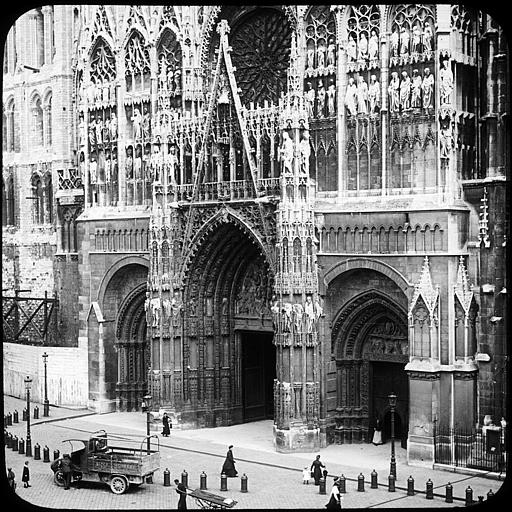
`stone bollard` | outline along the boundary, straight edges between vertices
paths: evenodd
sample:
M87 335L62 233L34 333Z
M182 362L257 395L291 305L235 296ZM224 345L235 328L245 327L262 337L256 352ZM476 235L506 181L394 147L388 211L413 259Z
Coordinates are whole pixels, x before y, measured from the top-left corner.
M320 477L319 482L319 494L325 495L326 493L326 480L324 477Z
M222 491L226 491L228 490L227 485L227 477L224 472L223 474L222 472L221 477L221 483L220 490Z
M243 493L247 493L248 491L248 478L245 473L244 473L241 478L241 492Z
M19 414L17 410L15 410L13 414L13 423L19 423Z
M18 451L18 447L19 441L17 436L15 435L12 442L11 447L12 450L14 451Z
M11 447L12 443L12 434L9 432L8 432L5 437L6 447L9 448Z
M426 499L433 499L433 483L430 478L428 480L426 483Z
M12 426L13 422L13 418L11 413L9 412L7 415L7 424L8 426Z
M25 407L22 412L22 421L27 421L27 410Z
M453 503L453 487L449 481L445 488L445 492L446 496L445 498L445 502L449 503Z
M188 488L188 474L185 469L184 469L181 475L181 482L184 486Z
M43 462L47 463L50 462L49 447L45 445L45 446L43 449Z
M378 475L374 468L374 470L371 473L371 488L373 489L377 489L378 487Z
M395 485L396 479L393 473L390 473L389 477L388 478L388 492L395 492Z
M494 495L494 493L491 488L487 494L487 499L489 499L493 497Z
M37 406L34 407L33 418L35 419L39 419L39 407Z
M408 478L407 483L407 494L408 496L412 496L415 494L414 489L414 480L412 476L412 475Z
M362 473L360 473L358 477L358 484L357 491L359 492L363 492L365 491L364 486L364 477Z
M56 460L60 457L60 453L58 449L56 449L55 451L54 449L53 456L54 460Z
M41 459L40 450L40 446L37 442L34 446L34 460L39 460Z
M346 479L343 474L342 474L338 481L339 488L340 494L345 494L346 492Z
M167 487L168 486L170 486L170 472L168 468L166 468L163 473L164 480L163 485Z
M200 490L207 490L207 476L205 472L203 471L200 476Z
M21 454L25 454L25 443L23 438L20 438L18 445L18 453Z
M465 493L465 506L469 506L473 504L473 491L471 487L469 486L468 486Z

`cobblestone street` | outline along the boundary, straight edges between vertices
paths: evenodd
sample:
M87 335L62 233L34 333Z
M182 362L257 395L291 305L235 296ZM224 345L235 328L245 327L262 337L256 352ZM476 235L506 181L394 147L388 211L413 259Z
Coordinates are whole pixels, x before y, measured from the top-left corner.
M175 478L181 479L182 470L188 471L190 489L199 488L199 476L203 470L208 475L208 491L237 500L236 509L254 508L258 509L281 508L323 509L328 500L328 495L320 495L318 486L302 484L302 468L312 462L313 454L278 454L273 450L271 421L264 421L230 427L183 431L174 428L169 438L160 438L161 464L153 483L131 488L123 495L114 495L107 485L92 483L74 484L70 492L56 486L48 463L31 459L31 488L23 488L21 481L21 470L26 457L9 449L5 450L6 466L14 469L18 483L17 494L29 503L49 508L102 510L119 509L163 510L176 507L178 499L173 487L163 486L163 471L168 467L172 483ZM319 451L329 473L327 494L332 484L332 476L343 473L347 479L344 508L403 508L463 506L466 486L472 486L475 501L479 495L486 496L490 489L497 493L503 482L496 479L407 466L405 449L397 448L397 488L395 493L389 493L387 486L387 474L389 466L389 444L376 447L372 445L332 445ZM100 415L51 407L50 417L32 421L31 433L33 447L37 442L42 448L46 445L50 448L50 459L57 448L62 453L69 451L69 443L61 443L66 438L87 438L90 432L104 428L110 435L127 436L143 439L146 430L145 415L136 413L115 413ZM241 493L240 478L228 478L228 492L220 492L220 471L228 443L232 443L239 476L246 474L248 478L248 493ZM6 396L4 402L5 411L23 410L24 402ZM455 497L453 505L445 502L445 484L452 482ZM408 497L405 490L409 475L414 476L417 494ZM434 483L434 500L425 499L425 483L429 477ZM24 438L26 431L26 422L9 427L10 432ZM370 474L373 469L377 471L380 484L378 489L370 489ZM357 492L357 476L362 472L365 477L365 492ZM190 497L187 504L192 510L200 507Z

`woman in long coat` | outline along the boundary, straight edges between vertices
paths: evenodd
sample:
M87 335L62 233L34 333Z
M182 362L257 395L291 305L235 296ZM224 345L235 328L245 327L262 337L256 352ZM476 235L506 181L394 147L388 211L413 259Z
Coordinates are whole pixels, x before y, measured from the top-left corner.
M235 468L235 462L234 460L232 451L233 445L228 446L228 451L222 469L222 473L223 473L228 477L236 477L238 473Z
M320 455L317 455L311 466L311 470L313 475L315 485L319 485L319 480L322 476L322 472L321 468L325 468L324 464L320 461Z
M26 460L22 473L22 482L24 483L24 487L31 487L30 483L29 485L30 478L30 474L28 464L29 466L29 462L27 461Z
M168 437L170 433L169 417L166 412L165 412L162 418L163 428L162 434L164 437Z

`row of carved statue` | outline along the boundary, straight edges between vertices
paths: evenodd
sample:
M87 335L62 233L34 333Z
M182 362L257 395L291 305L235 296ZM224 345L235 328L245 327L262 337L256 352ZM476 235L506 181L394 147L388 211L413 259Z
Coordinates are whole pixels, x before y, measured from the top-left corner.
M312 297L308 295L303 305L299 302L294 303L279 301L274 297L272 303L271 310L274 326L277 332L285 333L300 332L303 330L308 333L313 333L316 329L319 318L323 315L323 309L318 298L313 301Z

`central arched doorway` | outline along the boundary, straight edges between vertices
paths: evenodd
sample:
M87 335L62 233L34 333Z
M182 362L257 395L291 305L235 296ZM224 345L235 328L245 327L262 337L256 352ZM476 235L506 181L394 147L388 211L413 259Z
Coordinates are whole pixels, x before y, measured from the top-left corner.
M377 419L382 425L384 439L389 439L391 432L391 416L388 396L393 392L398 396L395 414L395 438L405 440L407 436L409 393L408 378L405 367L408 361L407 298L390 278L374 270L360 269L339 277L338 281L328 293L333 309L338 309L334 316L332 332L332 350L336 365L336 409L332 411L335 421L335 441L343 443L370 442ZM369 287L364 284L374 285Z
M270 308L273 286L273 274L263 247L250 227L233 215L225 215L213 220L204 231L206 235L194 255L188 268L183 298L185 306L183 320L183 365L184 369L183 390L184 409L182 415L184 422L204 426L227 425L271 417L273 408L273 381L275 377L275 349L272 343L273 329Z

